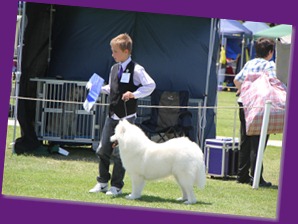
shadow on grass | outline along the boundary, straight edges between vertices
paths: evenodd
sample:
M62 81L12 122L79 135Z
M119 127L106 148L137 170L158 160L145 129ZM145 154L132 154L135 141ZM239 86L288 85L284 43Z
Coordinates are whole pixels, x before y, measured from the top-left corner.
M129 201L133 201L141 202L152 203L163 203L180 204L184 204L183 201L180 201L175 199L163 198L158 196L146 195L142 195L142 197L138 199L132 200ZM125 198L125 197L129 195L128 193L124 193L116 197L112 197L112 199L123 198L127 200L130 200ZM207 205L212 205L212 203L209 203L198 201L194 204Z
M213 180L217 180L228 181L235 181L236 180L236 176L225 176L223 177L213 176L208 177Z
M209 177L210 180L228 181L235 181L235 183L237 179L236 176L229 176L225 177ZM267 189L271 189L278 190L278 185L273 185L269 187L260 187L258 188ZM244 186L246 185L249 186L253 187L249 184L247 183L237 183Z
M95 152L92 148L93 147L83 146L62 146L60 147L69 152L67 156L60 154L57 152L49 152L49 146L47 145L43 145L43 150L41 151L34 151L22 153L18 154L21 155L30 156L41 157L45 157L57 160L74 161L79 161L98 162L98 158Z

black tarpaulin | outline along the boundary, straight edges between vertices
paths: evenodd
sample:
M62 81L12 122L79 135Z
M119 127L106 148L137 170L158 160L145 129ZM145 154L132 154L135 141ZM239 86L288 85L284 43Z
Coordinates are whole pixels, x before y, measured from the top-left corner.
M189 90L191 98L207 99L207 106L215 106L217 86L216 69L216 62L219 43L219 34L215 39L213 44L214 48L210 49L210 31L212 30L210 18L204 18L124 11L53 5L54 11L50 11L51 5L32 3L27 3L27 13L28 23L25 30L24 49L22 63L22 79L20 84L23 96L34 95L34 88L29 88L27 84L32 77L55 77L59 76L66 80L74 80L87 81L93 73L99 74L107 82L111 66L114 62L111 55L110 40L119 34L124 32L130 34L133 40L133 47L132 58L144 67L156 82L157 88L170 91ZM214 111L208 109L206 116L207 122L204 138L215 138ZM31 116L23 115L28 108L24 105L19 106L19 116L28 123L34 123L34 111ZM210 75L208 75L208 60L211 60ZM214 50L209 58L209 50ZM27 127L23 132L29 132ZM207 89L206 82L209 85Z

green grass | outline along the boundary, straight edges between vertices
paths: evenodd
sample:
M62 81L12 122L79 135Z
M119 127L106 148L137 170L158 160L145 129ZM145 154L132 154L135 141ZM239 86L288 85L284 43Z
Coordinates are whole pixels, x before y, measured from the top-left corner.
M273 187L269 189L265 188L253 189L248 185L236 183L235 179L231 178L224 180L220 178L207 178L207 184L204 190L195 189L198 202L193 205L185 205L178 202L175 199L181 196L179 188L172 177L156 181L147 182L143 192L143 197L139 200L131 201L125 199L125 196L130 193L131 189L130 177L126 175L124 180L125 184L122 196L115 198L111 198L102 193L96 194L91 194L87 191L95 185L98 167L97 158L91 148L72 148L66 149L71 153L67 157L57 154L53 154L46 157L19 155L12 154L12 149L10 143L12 139L13 128L8 126L8 131L4 169L4 176L2 190L2 194L9 196L18 196L34 198L50 199L83 203L95 205L124 206L125 208L134 207L148 209L159 209L178 212L222 214L244 216L270 218L275 219L277 210L281 151L281 147L267 147L264 157L264 177L273 183ZM233 113L231 109L218 109L217 134L223 136L232 136L233 120ZM234 93L223 92L219 94L219 106L228 106L235 105ZM283 135L276 135L277 139L281 139Z

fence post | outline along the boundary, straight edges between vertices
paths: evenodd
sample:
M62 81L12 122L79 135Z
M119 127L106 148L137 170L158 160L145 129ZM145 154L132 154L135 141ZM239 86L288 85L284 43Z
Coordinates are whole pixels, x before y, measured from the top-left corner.
M258 151L257 157L255 170L254 175L253 184L252 188L256 189L259 187L260 175L262 166L263 156L265 145L266 138L267 134L268 127L270 114L270 110L272 102L269 100L267 100L265 104L265 108L264 113L261 130L260 138L259 142Z

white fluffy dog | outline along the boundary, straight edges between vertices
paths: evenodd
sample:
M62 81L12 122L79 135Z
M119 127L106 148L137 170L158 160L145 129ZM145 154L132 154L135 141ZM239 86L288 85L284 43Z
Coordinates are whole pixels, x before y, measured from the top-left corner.
M145 180L152 180L173 175L178 183L182 191L182 198L177 198L187 204L191 204L196 203L196 198L194 192L193 186L196 185L200 188L204 188L206 181L205 165L202 151L198 145L185 137L174 138L162 143L156 143L150 140L139 127L124 120L119 122L115 129L115 134L111 138L111 142L118 141L120 154L123 165L131 179L132 183L132 193L125 198L130 199L137 199L141 197L141 194L145 184Z

